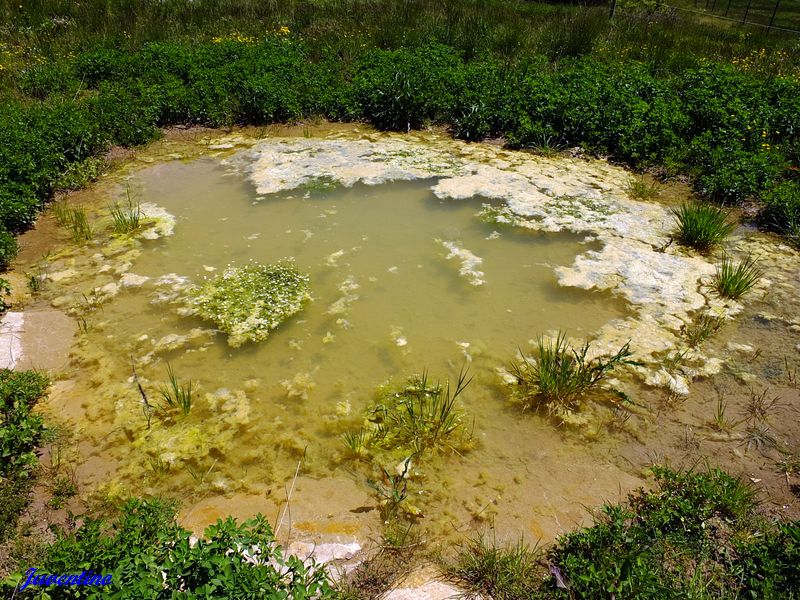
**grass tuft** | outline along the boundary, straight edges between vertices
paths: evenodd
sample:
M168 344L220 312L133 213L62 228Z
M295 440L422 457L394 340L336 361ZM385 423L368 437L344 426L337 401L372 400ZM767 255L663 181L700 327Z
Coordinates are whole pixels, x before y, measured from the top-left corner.
M733 299L739 299L754 287L763 276L763 272L759 267L756 259L749 255L740 261L736 261L729 256L725 254L717 268L711 287L722 297Z
M569 345L564 332L559 332L555 339L546 340L541 335L538 339L538 358L529 359L522 355L520 362L512 362L511 371L516 378L523 405L539 409L545 406L550 414L565 410L577 409L577 400L585 393L600 384L610 371L622 364L638 364L630 359L632 355L629 343L624 344L615 354L588 359L590 345L587 341L580 349L576 350Z
M160 388L159 392L162 398L164 411L179 409L184 415L188 415L191 409L192 403L192 391L193 383L190 381L185 384L180 383L175 375L171 365L167 364L168 372L169 384Z
M129 190L126 190L127 197L127 201L125 205L121 205L117 203L109 206L108 209L113 220L113 227L115 232L121 234L127 234L138 230L141 224L141 219L142 215L139 202L132 199Z
M730 212L710 204L698 203L685 203L678 208L673 208L672 212L678 225L678 230L676 236L679 242L704 253L708 252L727 238L735 229L736 223L729 220Z
M445 570L449 577L468 589L468 597L482 597L506 600L539 597L538 591L542 574L542 570L539 564L540 554L536 547L531 548L521 541L510 547L498 546L494 540L490 541L481 536L465 542L459 550L453 564L445 564Z

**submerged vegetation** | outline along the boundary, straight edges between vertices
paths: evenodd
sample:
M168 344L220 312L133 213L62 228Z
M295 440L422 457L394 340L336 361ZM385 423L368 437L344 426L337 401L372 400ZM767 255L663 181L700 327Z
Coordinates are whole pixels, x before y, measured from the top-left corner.
M416 456L425 451L459 450L468 447L472 432L467 426L463 412L456 405L457 400L472 380L462 371L452 391L448 382L444 385L430 382L427 373L410 378L405 385L396 390L387 390L380 394L378 402L368 412L368 424L356 431L344 433L343 439L347 447L356 455L367 455L373 450L395 451L399 457Z
M537 354L535 358L528 358L520 351L520 362L512 362L510 366L512 373L516 380L515 394L525 407L531 407L537 410L545 407L550 414L557 414L577 409L580 400L584 394L598 386L615 367L625 364L638 364L629 357L633 356L628 342L613 354L589 357L590 343L586 342L577 350L568 343L565 332L559 332L555 338L546 338L540 335L537 341Z
M713 205L696 203L684 203L678 208L672 209L678 228L676 236L679 242L696 249L701 252L707 253L722 242L734 231L736 224L730 220L730 212Z
M207 281L193 294L192 305L199 316L213 322L223 331L229 334L228 340L229 346L236 347L250 341L262 341L284 321L300 311L305 303L310 300L308 276L300 273L290 261L267 265L252 262L242 267L230 266L220 275Z

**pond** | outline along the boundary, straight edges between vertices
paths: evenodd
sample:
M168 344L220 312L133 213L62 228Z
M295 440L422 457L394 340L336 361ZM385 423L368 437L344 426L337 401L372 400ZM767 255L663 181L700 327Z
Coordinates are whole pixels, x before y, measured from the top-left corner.
M595 351L609 351L628 341L643 365L620 372L614 386L634 397L644 383L682 393L687 378L663 368L663 358L680 346L680 328L702 309L733 317L742 306L705 295L700 281L715 270L710 261L665 244L672 223L668 206L638 201L627 196L628 173L600 161L537 157L485 145L466 145L432 135L398 136L334 130L325 137L207 137L199 141L168 141L142 152L82 197L97 230L91 242L61 244L37 264L44 284L39 301L73 317L80 329L49 404L76 426L82 484L109 494L168 494L182 499L184 522L198 530L221 515L278 514L289 495L295 530L316 538L363 539L379 529L375 475L348 452L342 435L366 422L380 390L401 388L409 376L426 372L432 381L454 382L465 368L474 379L459 398L459 408L473 438L463 451L434 454L412 466L408 484L420 522L432 532L452 533L490 524L504 537L548 540L586 520L585 506L616 497L641 483L639 466L622 467L612 458L624 437L609 424L614 406L596 406L578 421L579 433L512 403L505 379L518 351L529 352L539 336L565 331L574 341L593 340ZM198 286L232 268L287 260L310 279L310 301L261 341L240 343L196 314L191 299ZM112 235L107 205L129 201L142 207L144 226L132 235ZM172 372L179 386L192 386L191 410L166 416L156 409ZM719 371L720 360L697 352L692 358L695 376ZM385 479L397 467L385 463Z

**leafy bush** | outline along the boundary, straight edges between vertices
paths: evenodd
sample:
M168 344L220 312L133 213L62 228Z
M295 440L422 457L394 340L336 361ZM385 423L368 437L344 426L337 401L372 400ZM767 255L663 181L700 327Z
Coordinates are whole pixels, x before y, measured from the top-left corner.
M285 555L276 543L269 522L261 515L240 524L230 517L208 527L203 538L193 542L191 533L176 524L174 505L160 500L132 499L123 506L120 515L110 523L99 519L87 518L81 526L71 531L61 531L57 541L49 548L43 564L36 569L38 573L72 574L87 570L112 575L111 584L104 589L87 586L49 587L46 592L58 598L98 598L110 594L119 599L141 600L173 597L245 599L260 598L272 600L292 599L301 600L335 598L324 570L314 565L306 566L299 557ZM25 581L25 575L20 573L14 579ZM6 583L6 592L10 591L14 583Z
M10 262L16 256L18 249L17 241L13 234L0 227L0 269L5 269Z
M797 557L798 522L776 526L764 520L757 511L756 491L749 485L721 471L679 473L663 467L655 467L656 487L653 491L640 490L630 495L627 504L604 507L604 516L592 527L563 536L548 554L551 574L557 572L562 584L552 574L542 587L542 594L552 598L591 597L661 598L702 597L742 598L792 597L800 592L800 579L790 566Z
M651 491L640 489L630 494L626 502L605 506L593 525L564 535L546 552L531 550L521 545L505 549L479 539L462 546L455 558L445 564L446 572L470 591L503 600L595 598L636 598L640 599L719 598L731 600L749 598L796 598L800 592L800 575L796 567L800 558L800 521L773 524L761 514L756 489L716 468L704 472L677 472L661 466L652 468L656 481Z
M44 395L49 384L45 375L32 371L15 372L3 368L0 372L0 415L2 419L0 425L0 477L18 476L27 477L38 462L34 450L39 442L44 426L41 416L30 411L36 401Z
M760 215L760 219L763 225L785 235L795 245L800 246L800 181L785 181L767 193L763 197L764 207Z
M676 237L679 242L703 252L708 252L727 238L736 227L736 223L729 220L730 213L714 205L702 203L684 203L680 207L671 209L678 226Z
M49 383L44 375L31 371L14 372L3 368L0 372L0 542L11 533L20 513L27 504L34 470L39 462L35 450L39 444L44 430L42 416L31 412L33 406L45 393Z

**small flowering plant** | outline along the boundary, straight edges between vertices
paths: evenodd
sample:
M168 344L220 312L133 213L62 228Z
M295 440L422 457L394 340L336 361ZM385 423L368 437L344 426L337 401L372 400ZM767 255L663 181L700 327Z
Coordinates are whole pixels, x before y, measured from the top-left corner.
M308 275L301 274L290 261L264 265L253 261L242 267L228 266L222 274L207 281L193 293L191 302L198 316L213 322L223 331L229 334L228 342L231 347L238 347L249 341L262 341L284 321L300 311L306 302L310 300Z

